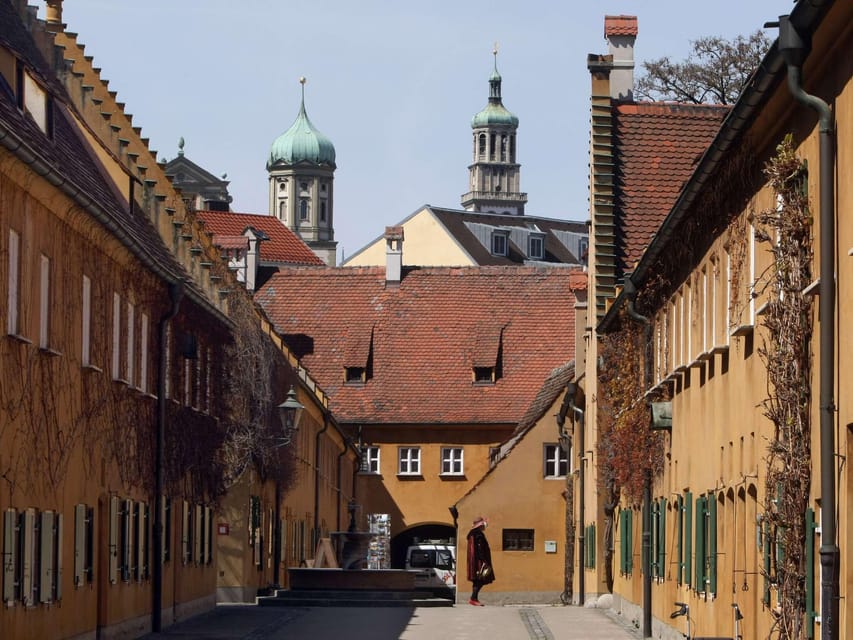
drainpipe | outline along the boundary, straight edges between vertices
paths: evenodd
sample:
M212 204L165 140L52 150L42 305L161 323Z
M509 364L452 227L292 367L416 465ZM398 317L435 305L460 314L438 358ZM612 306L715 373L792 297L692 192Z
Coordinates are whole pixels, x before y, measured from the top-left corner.
M835 240L834 183L835 149L833 116L829 105L818 97L806 93L802 86L802 65L808 53L810 45L791 22L790 16L784 15L779 18L779 49L788 69L788 84L790 92L797 101L819 113L819 144L820 236L819 313L820 321L819 344L820 361L819 382L821 495L821 535L820 562L822 571L821 584L821 640L837 640L839 631L839 571L840 550L837 544L836 520L837 502L835 479L834 404L835 304Z
M337 468L336 472L337 480L337 494L338 494L336 502L336 530L340 532L341 516L342 482L343 474L343 459L349 448L349 442L346 438L343 443L343 448L337 457Z
M157 397L157 431L155 447L155 474L154 501L155 505L153 539L152 586L152 631L156 633L161 631L162 619L163 547L163 536L164 474L163 461L165 445L166 410L167 403L166 392L166 382L168 374L166 363L168 350L167 337L169 323L177 315L184 292L184 285L181 281L169 284L169 295L172 305L161 318L158 325L159 355Z
M647 468L643 496L642 529L642 559L643 581L643 638L652 638L652 587L651 564L651 471ZM649 353L651 341L651 325L648 318L638 313L635 308L635 302L637 291L636 287L629 275L624 282L624 289L628 302L626 310L630 318L635 322L644 326L644 339L646 352L644 356L644 387L649 388L651 379L651 363L649 357Z
M314 502L313 543L315 550L319 537L319 513L320 466L320 441L322 436L327 430L329 426L328 416L323 411L323 427L315 436L315 457Z

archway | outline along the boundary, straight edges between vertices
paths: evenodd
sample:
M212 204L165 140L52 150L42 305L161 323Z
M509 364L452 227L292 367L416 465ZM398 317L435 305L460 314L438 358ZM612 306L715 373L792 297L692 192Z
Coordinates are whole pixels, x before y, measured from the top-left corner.
M450 525L430 523L415 526L399 533L391 539L391 567L395 569L404 569L406 552L409 546L418 542L423 542L427 540L439 540L452 544L456 544L456 530Z

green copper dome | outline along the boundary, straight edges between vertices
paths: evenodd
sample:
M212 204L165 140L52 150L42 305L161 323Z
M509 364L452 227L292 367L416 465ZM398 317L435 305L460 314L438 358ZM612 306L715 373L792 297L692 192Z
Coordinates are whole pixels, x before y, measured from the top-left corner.
M518 117L513 114L503 106L501 96L501 87L502 79L496 67L496 63L497 49L492 52L495 56L495 66L489 78L490 92L489 97L489 101L486 107L472 118L471 125L473 129L495 125L501 125L513 127L517 127L519 122Z
M273 142L267 166L268 170L278 164L285 164L289 165L304 162L335 165L335 149L331 141L313 126L306 113L303 97L298 115L291 127Z

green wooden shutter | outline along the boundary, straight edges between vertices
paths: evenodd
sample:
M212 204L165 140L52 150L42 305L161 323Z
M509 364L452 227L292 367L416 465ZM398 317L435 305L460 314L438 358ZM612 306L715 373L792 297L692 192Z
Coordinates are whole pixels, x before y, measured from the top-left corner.
M16 569L18 565L17 551L18 549L18 518L16 510L9 508L4 511L3 546L2 552L3 578L3 601L8 604L15 600L16 590Z
M766 607L770 605L770 585L771 555L772 541L771 539L769 521L765 518L761 520L760 525L762 531L763 551L763 562L764 584L763 595L762 600Z
M658 577L665 580L666 570L665 572L666 562L666 519L667 501L665 498L661 498L658 511L658 532L657 555L657 563Z
M626 512L625 510L620 510L619 518L620 536L620 572L623 574L627 574L627 551Z
M698 592L704 592L706 589L706 528L707 498L701 495L696 501L694 559L695 557L695 578L694 589Z
M591 564L590 568L594 569L596 562L596 528L594 522L591 526L591 536L592 544L590 545L591 553Z
M717 591L717 500L713 494L706 498L708 510L708 530L707 534L709 583L708 588L710 593L716 595Z
M686 492L685 497L685 510L684 521L685 525L684 536L685 546L684 569L685 576L684 581L688 586L693 586L692 574L693 534L692 526L693 524L693 499L692 492Z
M814 510L807 507L805 521L805 560L806 570L805 593L805 632L807 638L814 638L814 623L817 613L815 609L815 535L816 526Z
M684 499L680 494L677 498L675 511L676 519L676 581L677 585L681 585L684 579L683 548L683 539L684 517L683 513L684 507Z
M633 572L633 513L629 508L626 515L627 527L626 525L627 539L627 571L629 574Z

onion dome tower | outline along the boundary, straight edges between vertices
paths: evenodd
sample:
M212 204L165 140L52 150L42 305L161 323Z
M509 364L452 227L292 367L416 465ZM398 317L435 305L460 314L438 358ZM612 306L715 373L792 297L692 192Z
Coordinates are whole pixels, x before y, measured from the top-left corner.
M469 183L470 191L462 196L462 207L469 211L500 213L523 215L528 194L520 192L520 165L516 160L516 135L519 119L502 105L501 91L502 79L497 69L497 44L493 50L495 65L489 80L490 92L487 106L472 118L473 140L473 162L469 167Z
M337 244L334 240L333 215L333 185L335 165L335 149L331 141L313 126L307 115L305 107L304 90L306 80L303 76L299 81L302 86L302 97L299 111L293 125L273 142L266 166L269 174L269 211L303 239L310 248L329 266L335 266Z

